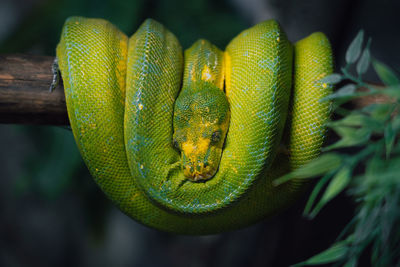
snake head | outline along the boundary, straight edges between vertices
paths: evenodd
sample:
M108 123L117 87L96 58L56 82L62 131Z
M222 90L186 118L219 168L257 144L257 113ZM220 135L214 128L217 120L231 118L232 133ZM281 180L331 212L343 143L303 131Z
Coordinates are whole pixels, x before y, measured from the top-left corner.
M175 104L174 119L174 128L173 143L175 147L181 151L182 169L185 176L192 181L198 181L207 180L213 177L217 172L221 157L224 142L229 125L230 115L229 103L223 91L216 87L210 86L197 90L188 93L180 94Z

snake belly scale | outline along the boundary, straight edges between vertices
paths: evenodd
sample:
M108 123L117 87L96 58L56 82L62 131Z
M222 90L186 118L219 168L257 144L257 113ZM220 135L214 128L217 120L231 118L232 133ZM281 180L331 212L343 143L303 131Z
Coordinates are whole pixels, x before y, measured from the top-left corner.
M273 20L265 21L242 32L229 43L224 52L205 40L199 40L183 53L177 38L161 24L148 18L130 38L106 20L71 17L65 23L57 49L59 68L63 79L69 118L74 137L84 160L96 182L107 196L125 213L142 224L164 231L185 234L211 234L240 228L260 220L288 206L304 190L304 182L293 181L277 186L271 185L274 179L318 156L325 134L325 125L330 113L330 104L319 100L331 92L332 88L320 80L333 72L331 45L323 33L315 33L292 45L278 23Z

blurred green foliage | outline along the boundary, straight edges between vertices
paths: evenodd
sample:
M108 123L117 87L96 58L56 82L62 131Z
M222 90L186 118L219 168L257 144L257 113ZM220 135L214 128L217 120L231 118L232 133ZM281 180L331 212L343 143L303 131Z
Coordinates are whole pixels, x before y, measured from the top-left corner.
M25 168L19 180L18 178L15 189L18 195L28 191L33 192L51 200L62 194L64 190L72 185L73 177L76 176L81 165L81 161L78 150L73 140L71 132L60 127L18 127L18 129L29 135L34 145L34 149L32 155L26 155L25 164Z
M133 1L115 0L104 0L100 1L90 0L65 0L57 1L48 0L40 2L21 22L14 33L0 46L0 53L26 52L37 46L43 54L54 55L64 20L70 16L79 16L103 18L110 21L128 35L133 34L142 22L147 18L154 18L163 24L177 36L183 48L187 48L199 38L206 38L223 49L231 39L248 25L234 12L226 1L197 0L193 1L175 0L152 0L148 1L140 0Z

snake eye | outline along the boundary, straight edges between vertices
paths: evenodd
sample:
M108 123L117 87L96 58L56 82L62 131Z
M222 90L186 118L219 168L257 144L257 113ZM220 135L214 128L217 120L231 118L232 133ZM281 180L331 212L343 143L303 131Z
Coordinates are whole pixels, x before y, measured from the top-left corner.
M216 143L220 141L221 137L221 133L220 131L216 131L212 133L211 140L212 143Z
M175 139L173 139L173 145L176 149L180 149L178 141Z

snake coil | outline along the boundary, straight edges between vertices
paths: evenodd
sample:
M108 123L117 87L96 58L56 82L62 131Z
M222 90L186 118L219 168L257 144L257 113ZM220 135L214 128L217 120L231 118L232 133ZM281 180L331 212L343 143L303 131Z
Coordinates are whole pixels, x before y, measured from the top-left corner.
M304 184L296 180L277 186L272 186L272 180L300 166L318 155L325 135L325 125L330 113L330 103L318 101L331 92L332 88L320 80L333 72L331 45L323 33L315 33L292 45L278 23L273 20L265 21L242 32L229 43L224 52L205 40L200 40L183 53L177 38L161 24L151 19L146 20L130 39L106 20L71 17L65 23L57 50L57 56L64 85L69 118L75 139L84 160L96 182L104 192L123 212L143 224L160 230L184 234L208 234L231 230L251 224L286 207L301 193Z

